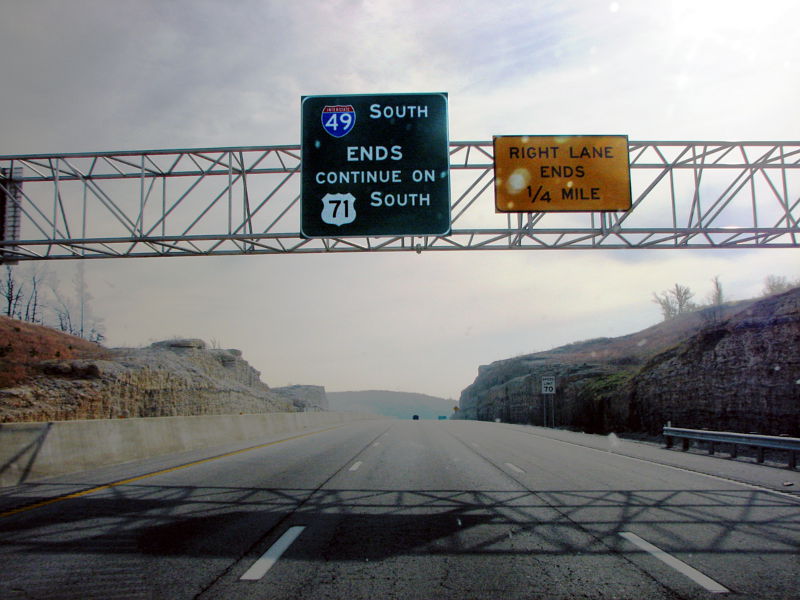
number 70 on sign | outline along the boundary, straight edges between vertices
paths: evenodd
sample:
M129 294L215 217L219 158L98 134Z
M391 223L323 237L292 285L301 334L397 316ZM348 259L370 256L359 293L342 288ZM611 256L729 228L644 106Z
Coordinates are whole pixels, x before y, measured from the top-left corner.
M556 390L556 381L554 376L545 376L541 378L541 394L555 394Z

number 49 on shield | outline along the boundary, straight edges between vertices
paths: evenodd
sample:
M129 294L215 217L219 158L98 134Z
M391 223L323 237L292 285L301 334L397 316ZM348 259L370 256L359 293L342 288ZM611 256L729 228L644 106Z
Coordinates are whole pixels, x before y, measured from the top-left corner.
M322 111L321 120L323 128L327 133L336 138L340 138L344 136L352 130L355 123L356 116L355 111L351 105L338 105L334 106L325 106Z
M347 131L352 127L353 123L352 113L330 113L324 123L326 129L339 132L339 125L342 125L342 131Z

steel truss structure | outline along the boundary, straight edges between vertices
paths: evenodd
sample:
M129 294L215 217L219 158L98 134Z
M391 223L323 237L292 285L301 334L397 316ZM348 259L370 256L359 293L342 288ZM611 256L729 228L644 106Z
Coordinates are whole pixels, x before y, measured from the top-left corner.
M0 201L5 201L3 216L16 221L4 224L4 240L0 242L0 259L6 262L55 259L397 251L592 249L777 248L797 248L800 244L800 142L629 142L633 209L623 213L553 213L495 214L492 142L450 142L452 234L439 237L394 237L305 239L299 234L301 149L296 145L254 147L0 156Z

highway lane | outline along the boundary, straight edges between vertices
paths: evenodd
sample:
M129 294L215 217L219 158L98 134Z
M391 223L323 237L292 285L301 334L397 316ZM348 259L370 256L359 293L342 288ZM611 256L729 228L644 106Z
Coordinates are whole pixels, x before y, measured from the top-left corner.
M517 428L491 423L420 421L376 421L356 423L152 476L0 519L0 598L716 598L714 584L729 598L800 598L800 499L538 435L536 428ZM287 530L297 535L268 571L255 578L253 568ZM638 538L670 554L656 556L637 544Z
M470 443L486 458L502 468L512 464L524 473L512 472L513 476L566 519L593 535L649 572L667 576L671 574L646 554L628 552L634 548L620 533L632 532L723 583L728 588L747 598L800 598L800 509L797 500L728 481L601 450L581 447L539 436L534 429L505 428L505 435L495 435L484 427L471 430ZM693 594L689 579L677 577L668 585L684 597ZM721 463L718 458L700 457L704 459L708 472L715 471ZM643 455L651 456L650 447Z
M0 598L193 598L292 512L341 466L346 464L390 425L373 422L331 429L303 437L292 436L288 441L148 477L0 519ZM80 487L80 475L66 478L63 485L70 489ZM128 466L131 476L141 475L135 464ZM92 473L85 478L95 484L98 478ZM44 488L59 489L51 481ZM125 477L119 467L114 475Z

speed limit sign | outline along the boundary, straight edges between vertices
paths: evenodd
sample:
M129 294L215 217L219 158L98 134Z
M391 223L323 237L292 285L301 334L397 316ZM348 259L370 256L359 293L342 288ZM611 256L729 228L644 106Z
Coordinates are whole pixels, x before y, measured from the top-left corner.
M554 376L543 376L541 379L541 394L555 394L556 390L556 381Z

